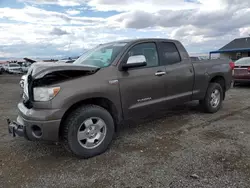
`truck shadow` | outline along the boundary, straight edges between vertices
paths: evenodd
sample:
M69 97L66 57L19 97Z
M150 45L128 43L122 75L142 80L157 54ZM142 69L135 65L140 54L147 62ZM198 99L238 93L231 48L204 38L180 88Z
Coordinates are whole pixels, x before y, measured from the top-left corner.
M238 89L236 88L250 88L250 80L249 82L243 83L239 83L232 88Z

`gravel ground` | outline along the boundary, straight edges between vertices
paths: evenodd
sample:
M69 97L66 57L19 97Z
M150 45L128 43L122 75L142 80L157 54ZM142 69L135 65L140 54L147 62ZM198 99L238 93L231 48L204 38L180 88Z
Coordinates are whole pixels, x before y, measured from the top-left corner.
M80 160L71 156L60 144L43 142L30 142L20 138L13 138L7 134L6 117L15 119L17 114L16 105L20 98L20 89L18 84L19 76L0 75L0 187L77 187L96 188L111 187L132 188L157 187L181 188L186 187L227 188L231 187L248 188L250 184L250 103L250 87L244 86L231 89L228 93L223 108L220 112L211 115L202 113L195 102L178 107L171 111L165 111L159 115L153 114L157 119L153 121L151 116L140 122L124 126L119 132L110 149L102 155L86 160Z

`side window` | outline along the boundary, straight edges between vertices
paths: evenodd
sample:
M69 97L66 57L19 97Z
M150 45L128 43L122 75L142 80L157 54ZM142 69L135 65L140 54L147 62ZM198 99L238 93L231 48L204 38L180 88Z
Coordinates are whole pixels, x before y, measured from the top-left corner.
M147 66L145 67L151 67L158 66L159 64L158 55L155 43L144 43L136 45L130 49L127 55L127 58L131 57L129 56L140 55L144 55L146 59L147 63Z
M160 51L161 63L164 65L171 65L177 63L181 61L180 55L174 43L168 42L162 42L159 47Z

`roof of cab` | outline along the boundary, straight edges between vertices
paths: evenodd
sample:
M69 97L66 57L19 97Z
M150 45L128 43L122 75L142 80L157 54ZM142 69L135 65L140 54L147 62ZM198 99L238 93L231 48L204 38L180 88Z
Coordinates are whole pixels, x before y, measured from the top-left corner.
M155 41L164 41L173 42L177 42L177 40L168 39L162 38L139 38L137 39L129 39L114 41L107 43L105 44L118 43L133 43L140 42Z

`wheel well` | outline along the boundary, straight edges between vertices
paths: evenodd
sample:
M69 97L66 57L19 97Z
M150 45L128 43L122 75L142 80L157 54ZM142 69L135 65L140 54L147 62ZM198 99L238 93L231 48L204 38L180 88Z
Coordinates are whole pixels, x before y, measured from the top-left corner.
M119 117L118 111L115 106L109 99L103 98L90 98L92 99L88 99L80 101L72 105L65 113L62 118L59 132L59 136L63 135L62 134L64 124L63 126L63 124L67 118L71 113L74 110L79 107L83 105L86 105L90 104L100 106L107 110L110 113L114 120L115 126L115 132L117 129L117 124L118 126L120 119L120 115Z
M226 85L225 78L222 76L216 76L212 78L210 82L211 83L216 83L220 84L223 90L223 100L225 97Z

